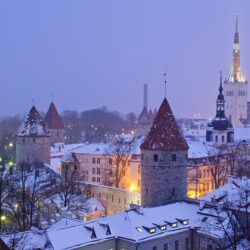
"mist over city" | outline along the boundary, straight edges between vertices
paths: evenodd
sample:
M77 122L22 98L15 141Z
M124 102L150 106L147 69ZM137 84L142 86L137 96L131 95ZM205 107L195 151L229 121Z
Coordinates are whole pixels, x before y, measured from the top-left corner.
M246 0L174 1L126 0L100 0L70 1L5 1L0 3L0 80L1 84L0 131L0 250L229 250L250 250L250 108L248 80L250 43L249 18L250 2Z

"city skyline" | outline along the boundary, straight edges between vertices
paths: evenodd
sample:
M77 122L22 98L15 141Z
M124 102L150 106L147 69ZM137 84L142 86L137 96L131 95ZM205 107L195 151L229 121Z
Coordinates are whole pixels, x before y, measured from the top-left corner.
M234 1L207 2L202 4L197 1L192 1L188 3L173 3L162 1L155 3L148 1L129 2L119 1L109 1L104 3L99 1L69 3L60 2L60 11L56 12L59 2L49 3L2 3L0 19L0 30L3 38L0 42L0 51L2 55L0 62L0 79L2 86L0 97L4 104L0 116L13 115L17 113L27 113L31 107L33 98L38 109L46 111L51 100L51 93L59 110L74 109L79 111L106 106L111 110L117 110L123 113L133 111L138 114L142 110L143 84L147 83L149 87L149 107L153 109L159 106L164 96L164 83L163 74L166 68L167 76L167 97L177 117L191 117L198 113L207 118L214 117L215 102L219 85L219 71L223 70L223 78L229 77L230 72L236 12L239 16L239 35L241 50L241 62L243 73L250 72L249 51L250 33L247 28L249 21L247 10L250 5L246 0L238 3ZM12 89L17 90L13 100L11 96Z

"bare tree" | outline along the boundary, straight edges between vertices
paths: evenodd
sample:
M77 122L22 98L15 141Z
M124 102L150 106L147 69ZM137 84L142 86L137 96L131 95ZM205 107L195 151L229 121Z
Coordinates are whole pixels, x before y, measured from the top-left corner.
M71 209L74 202L74 199L81 194L81 192L79 186L79 181L81 181L83 177L82 178L82 174L78 171L77 165L65 164L63 164L62 167L61 178L61 182L56 185L56 194L58 194L63 203L63 206L69 210Z
M209 153L208 162L208 168L211 174L212 179L214 186L215 189L219 188L221 186L226 182L228 173L228 165L225 156L225 150L224 146L218 146L207 152Z
M134 147L135 139L134 137L127 137L122 134L120 135L115 135L111 141L108 149L107 154L108 155L112 156L114 169L114 174L113 172L114 178L114 186L118 188L120 187L121 182L125 175L129 165L129 160L131 156L132 151Z
M30 171L30 166L26 162L22 162L18 165L17 176L17 180L12 180L10 184L11 191L10 192L11 196L8 200L8 210L9 210L14 222L17 224L18 231L24 231L30 229L34 223L35 219L35 215L38 215L40 207L39 208L41 197L42 199L42 193L40 192L40 188L38 180L39 174L39 170Z
M222 240L216 242L220 250L221 249L229 249L236 250L239 243L243 240L250 242L250 214L249 210L250 200L250 189L249 182L247 182L243 185L238 185L238 193L231 196L225 195L222 200L220 199L219 204L215 204L215 206L210 209L210 213L214 216L215 220L214 226L218 224L223 236Z
M9 186L10 178L10 172L8 167L6 167L6 165L3 159L2 159L0 163L0 234L2 231L2 227L3 227L2 223L2 219L4 215L4 211L6 208L6 202L10 195L10 190Z

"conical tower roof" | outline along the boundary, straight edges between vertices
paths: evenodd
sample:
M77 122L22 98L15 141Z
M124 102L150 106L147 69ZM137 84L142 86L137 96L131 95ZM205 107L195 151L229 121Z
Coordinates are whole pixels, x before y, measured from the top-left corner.
M49 136L49 133L47 132L45 124L39 113L35 107L33 105L30 111L19 128L17 132L17 136Z
M62 119L58 113L54 103L52 102L44 119L45 122L49 129L64 129L64 125Z
M144 141L141 145L141 149L153 150L158 151L180 151L188 149L188 145L186 141L182 135L176 120L171 109L169 103L165 97L154 120L154 122L149 132Z
M138 123L141 124L149 124L150 122L150 118L149 113L146 107L144 107L138 118Z

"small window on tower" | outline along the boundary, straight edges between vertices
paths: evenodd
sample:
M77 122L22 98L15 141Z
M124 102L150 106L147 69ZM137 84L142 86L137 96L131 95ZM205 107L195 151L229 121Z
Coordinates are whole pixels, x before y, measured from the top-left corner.
M154 161L158 161L158 155L156 154L154 154Z
M225 139L223 135L222 137L222 141L223 143Z
M172 154L172 161L174 161L175 163L176 159L176 154Z

